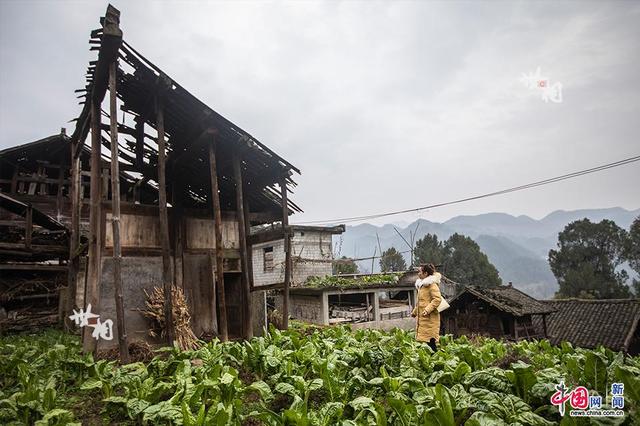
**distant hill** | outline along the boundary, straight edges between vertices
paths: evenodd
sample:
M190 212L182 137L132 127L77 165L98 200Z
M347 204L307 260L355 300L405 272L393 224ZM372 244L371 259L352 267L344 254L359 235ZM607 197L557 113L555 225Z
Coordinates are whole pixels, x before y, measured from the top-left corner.
M565 211L559 210L551 213L540 220L536 220L524 215L514 216L503 213L490 213L473 216L457 216L443 223L439 223L420 219L404 227L391 225L377 226L366 223L354 226L348 226L341 243L336 242L341 249L340 255L357 258L374 256L374 249L379 256L378 237L383 251L392 246L403 252L409 249L398 233L409 241L411 232L416 232L416 241L428 233L435 234L442 240L446 239L455 232L464 234L474 239L496 267L505 283L511 281L516 286L534 297L543 298L552 297L558 287L547 261L548 251L557 246L557 235L570 222L585 218L598 222L604 219L612 220L627 230L634 219L640 215L640 209L630 211L617 207L604 209ZM357 263L362 271L371 271L373 261L365 260ZM373 271L379 271L379 264L377 259L373 263ZM409 261L409 253L404 253L405 259Z

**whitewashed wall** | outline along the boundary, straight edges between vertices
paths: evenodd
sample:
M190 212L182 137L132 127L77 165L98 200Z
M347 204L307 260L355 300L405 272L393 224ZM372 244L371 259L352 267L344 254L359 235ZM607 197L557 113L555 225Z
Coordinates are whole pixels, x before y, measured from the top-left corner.
M292 239L292 255L294 260L293 265L292 285L299 285L304 283L309 276L319 276L332 275L332 234L322 232L296 231ZM270 242L253 245L253 263L254 285L261 286L280 283L284 282L284 268L285 256L283 239ZM273 263L274 267L272 271L264 272L264 251L265 247L273 247ZM299 256L303 260L296 260Z

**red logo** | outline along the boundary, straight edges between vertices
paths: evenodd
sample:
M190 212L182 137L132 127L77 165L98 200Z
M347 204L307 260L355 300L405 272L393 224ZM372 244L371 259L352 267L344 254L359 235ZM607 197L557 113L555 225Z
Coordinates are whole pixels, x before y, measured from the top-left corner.
M589 404L589 394L587 389L583 386L579 386L572 391L571 394L570 405L575 409L581 409L583 410L588 408Z

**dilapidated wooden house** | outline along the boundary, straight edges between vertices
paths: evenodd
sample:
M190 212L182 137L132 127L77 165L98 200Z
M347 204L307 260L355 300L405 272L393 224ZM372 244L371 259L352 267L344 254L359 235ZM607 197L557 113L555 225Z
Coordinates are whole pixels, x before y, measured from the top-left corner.
M169 290L173 285L182 288L188 302L195 335L249 338L264 327L264 294L253 286L250 227L278 222L279 236L287 242L290 231L288 216L301 210L287 197L295 183L291 176L300 171L248 133L199 100L123 39L119 11L109 6L97 29L91 32L90 44L97 57L89 63L85 88L78 91L82 106L73 134L38 142L56 153L56 157L32 150L27 160L15 157L11 166L4 162L2 169L2 191L32 206L43 206L44 211L65 221L68 238L66 262L69 274L64 312L92 304L92 312L113 320L115 341L98 341L101 346L114 345L117 341L147 338L149 323L138 310L144 307L145 291L155 286ZM83 341L85 350L95 350L96 342L86 330ZM24 176L40 179L35 187L22 184ZM171 297L166 297L165 313L171 312ZM290 281L290 261L288 256L287 277ZM168 326L168 340L173 337Z
M530 338L545 338L547 334L547 316L554 311L553 307L547 305L527 295L509 284L490 288L474 286L466 286L455 296L449 300L450 307L441 313L441 326L446 334L452 334L456 336L476 334L500 338L515 340ZM539 315L541 319L539 328L532 321L533 315Z

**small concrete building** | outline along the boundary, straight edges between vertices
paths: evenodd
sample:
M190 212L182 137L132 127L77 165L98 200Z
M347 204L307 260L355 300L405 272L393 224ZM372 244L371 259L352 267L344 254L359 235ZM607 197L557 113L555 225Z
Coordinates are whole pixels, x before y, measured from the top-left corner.
M332 242L333 236L342 234L345 230L344 225L330 227L291 225L289 229L291 234L291 250L292 266L291 287L303 286L310 276L324 277L332 274L333 254ZM276 288L281 286L285 278L285 241L283 237L281 225L253 229L249 238L252 248L253 281L255 288Z

